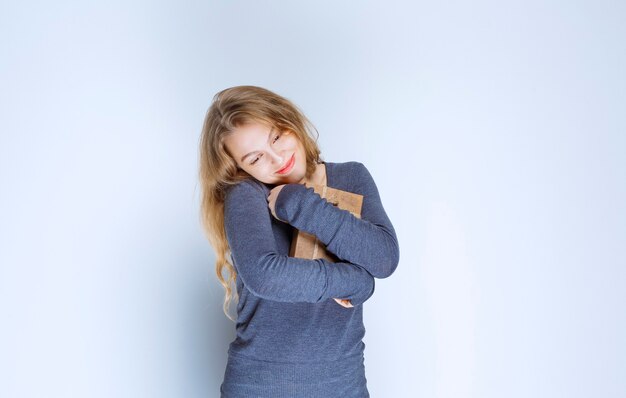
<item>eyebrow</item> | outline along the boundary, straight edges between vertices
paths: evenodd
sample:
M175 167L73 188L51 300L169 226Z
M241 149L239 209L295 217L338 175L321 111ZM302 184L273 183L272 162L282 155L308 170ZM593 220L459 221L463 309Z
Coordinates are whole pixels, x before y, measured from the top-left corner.
M259 151L254 151L245 155L241 158L241 162L242 162L248 157L252 155L256 152L258 152ZM272 133L274 129L273 127L269 130L267 141L269 142L271 138Z

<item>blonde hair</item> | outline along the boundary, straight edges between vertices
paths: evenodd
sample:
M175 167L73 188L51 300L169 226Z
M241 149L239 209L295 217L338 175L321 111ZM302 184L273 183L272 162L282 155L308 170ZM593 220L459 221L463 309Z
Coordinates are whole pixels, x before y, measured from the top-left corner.
M218 92L214 97L205 117L200 139L199 152L199 177L201 188L201 223L205 233L216 254L216 275L225 290L223 310L227 317L236 322L228 313L230 303L239 299L236 289L237 273L232 263L226 257L232 257L226 235L224 224L224 201L227 188L246 179L254 179L251 175L238 167L236 162L228 152L224 144L224 138L236 128L249 123L259 123L274 127L282 131L288 130L293 132L303 144L306 156L306 178L310 178L316 169L316 165L322 161L317 141L313 136L313 130L317 131L313 125L291 101L264 88L253 86L236 86ZM225 268L228 274L226 280L223 275ZM234 290L230 284L236 285Z

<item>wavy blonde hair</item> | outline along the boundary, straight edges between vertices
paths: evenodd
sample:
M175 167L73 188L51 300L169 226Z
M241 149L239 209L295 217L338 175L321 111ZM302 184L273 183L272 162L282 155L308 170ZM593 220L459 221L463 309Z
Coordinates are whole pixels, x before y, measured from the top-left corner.
M316 165L322 161L320 156L321 152L312 131L318 132L313 125L291 101L264 88L253 86L235 86L218 92L214 97L205 117L200 139L199 152L199 177L201 188L201 222L204 232L216 254L216 273L219 281L225 290L223 310L228 318L236 322L229 314L230 303L239 299L236 289L237 272L232 262L228 261L228 257L232 258L224 226L224 201L227 188L246 179L254 179L251 175L239 168L236 162L225 148L224 138L236 128L249 123L259 123L274 127L282 131L291 130L303 144L306 156L306 178L310 178L316 169ZM225 268L228 274L227 279L222 275ZM231 285L236 285L234 290Z

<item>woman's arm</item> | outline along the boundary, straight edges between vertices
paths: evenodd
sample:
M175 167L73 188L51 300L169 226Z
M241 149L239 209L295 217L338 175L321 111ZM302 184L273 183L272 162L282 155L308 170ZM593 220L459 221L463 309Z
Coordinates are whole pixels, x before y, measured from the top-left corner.
M271 223L271 215L267 205L266 196L261 187L252 181L247 180L230 187L226 193L224 212L226 234L237 271L246 287L256 296L275 301L290 302L320 302L330 298L342 298L351 300L354 306L361 304L374 293L374 278L362 267L347 262L333 263L324 259L311 260L291 257L278 253Z
M333 205L316 193L313 188L308 188L301 184L286 184L279 192L274 209L277 217L298 229L314 235L325 245L327 249L341 259L361 266L376 278L386 278L394 272L399 262L399 248L396 233L383 207L376 184L365 166L358 162L350 162L353 166L350 177L354 182L354 193L364 195L360 219L349 212Z

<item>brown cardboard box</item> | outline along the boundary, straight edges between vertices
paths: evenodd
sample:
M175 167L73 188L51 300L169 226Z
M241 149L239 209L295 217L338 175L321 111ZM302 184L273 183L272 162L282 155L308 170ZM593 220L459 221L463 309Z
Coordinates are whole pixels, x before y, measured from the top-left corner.
M332 253L327 251L325 245L321 242L313 235L294 228L289 257L294 257L310 259L323 258L333 262L337 262L340 260ZM315 192L332 204L344 210L350 211L355 216L360 218L363 199L363 195L341 190L324 185L312 185L306 184L306 186L314 188Z

